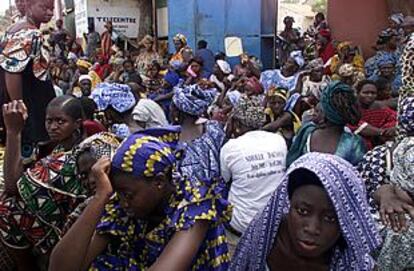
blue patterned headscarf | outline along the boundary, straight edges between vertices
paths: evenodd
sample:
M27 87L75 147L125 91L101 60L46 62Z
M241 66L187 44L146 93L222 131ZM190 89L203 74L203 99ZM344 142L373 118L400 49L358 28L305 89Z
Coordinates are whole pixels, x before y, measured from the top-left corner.
M332 81L322 92L320 103L321 103L322 109L327 119L334 124L342 126L347 124L341 115L332 103L332 97L339 92L343 92L354 93L353 89L348 85L339 81ZM354 102L352 103L356 103L356 96Z
M405 98L400 102L400 112L398 118L398 123L403 132L407 134L409 133L413 133L414 131L414 96L410 96Z
M199 85L195 84L196 85L182 86L178 86L174 88L175 93L173 97L173 102L176 107L181 111L190 115L199 117L200 116L207 111L207 109L213 102L217 94L217 90L215 88L211 89L202 89Z
M380 67L386 65L396 65L397 61L394 54L386 53L385 54L381 54L378 59L378 67Z
M110 106L119 113L123 113L131 109L135 106L137 102L135 97L130 87L127 85L112 83L100 83L92 92L91 97L96 104L99 111L104 111Z
M273 246L282 219L289 211L290 205L288 193L289 175L297 169L306 169L316 174L327 193L335 209L338 218L342 236L346 244L345 248L336 247L330 262L330 270L343 271L372 271L375 263L369 254L380 246L381 240L374 221L371 216L366 198L366 193L363 183L355 169L348 162L334 155L317 153L309 153L296 161L288 170L281 184L272 196L262 214L254 219L243 236L236 250L230 269L235 271L246 270L265 271L267 258Z
M176 151L180 132L180 126L170 126L172 127L160 128L154 128L138 132L131 135L121 144L114 156L112 162L112 168L123 172L130 173L137 177L153 177L160 173L172 168L175 164L177 160L177 155Z

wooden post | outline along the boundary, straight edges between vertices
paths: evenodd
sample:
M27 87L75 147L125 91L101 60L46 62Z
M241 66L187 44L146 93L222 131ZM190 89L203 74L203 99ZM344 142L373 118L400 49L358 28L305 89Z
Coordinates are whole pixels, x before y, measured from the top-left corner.
M154 44L156 52L158 52L158 26L157 15L157 11L156 0L152 0L152 24L154 40Z

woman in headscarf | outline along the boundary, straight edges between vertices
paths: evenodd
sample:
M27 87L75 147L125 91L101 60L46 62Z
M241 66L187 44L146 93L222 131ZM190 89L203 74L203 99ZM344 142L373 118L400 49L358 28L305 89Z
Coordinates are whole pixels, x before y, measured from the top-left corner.
M392 140L396 133L397 115L395 111L384 105L376 101L378 90L376 84L372 81L367 80L360 82L357 88L358 102L359 109L361 113L361 119L357 125L352 125L348 126L354 131L354 133L362 136L368 149L369 150L376 146L384 143L388 140Z
M401 271L414 268L413 246L414 234L414 227L413 222L414 216L413 181L414 171L413 167L414 163L413 157L414 151L414 97L410 96L401 100L400 105L401 110L398 119L400 129L401 133L401 137L396 140L377 147L372 150L365 155L358 168L365 183L371 212L378 224L383 238L383 245L376 254L379 270Z
M230 73L232 73L232 70L230 65L227 61L223 60L217 60L215 66L214 64L213 73L210 77L209 80L214 83L217 88L222 92L229 88L232 80L234 79L234 76Z
M350 86L351 87L356 88L359 83L364 80L365 80L365 76L363 72L358 72L352 64L344 64L340 66L337 74L332 75L332 80L336 81L340 81Z
M364 61L363 57L359 54L359 49L354 46L351 41L344 41L340 43L336 46L337 54L332 57L327 63L330 69L330 74L338 74L340 67L344 64L352 64L355 71L364 73Z
M163 129L153 129L134 134L121 144L111 162L109 158L101 159L93 168L93 175L96 179L96 193L79 219L62 239L53 252L51 259L50 270L85 270L89 268L93 270L144 270L148 269L165 270L228 270L229 259L223 223L229 220L230 210L228 202L220 196L218 184L211 186L204 180L187 178L177 170L177 147L179 136L179 127L170 127ZM111 198L114 190L117 194Z
M401 88L402 84L402 79L401 75L397 71L397 64L399 60L397 59L393 56L389 54L385 54L378 58L377 64L379 69L379 73L373 75L368 79L372 81L377 81L378 79L383 78L387 80L391 85L392 91L392 96L394 97L398 97L399 89Z
M135 131L140 128L134 120L132 114L133 110L137 103L137 98L132 91L130 86L121 84L101 83L92 91L91 98L96 103L98 111L104 114L104 125L113 133L121 138L125 138Z
M301 51L295 51L290 54L290 56L280 70L279 69L273 70L268 70L261 73L260 81L264 88L266 93L272 87L288 89L292 93L296 88L298 81L299 75L298 70L304 66L305 62L302 55Z
M176 87L180 81L180 77L178 73L172 70L169 70L164 76L164 77L162 81L161 91L156 95L149 95L148 97L158 103L162 108L163 109L168 120L171 121L169 118L170 116L170 107L174 93L173 89L174 89L175 85Z
M298 133L289 151L287 162L288 166L303 155L309 152L317 152L334 154L342 158L355 165L361 160L366 151L365 145L362 138L345 129L347 124L351 124L356 125L359 121L361 117L357 104L356 98L353 91L349 86L338 81L334 81L328 85L326 89L323 91L320 103L325 117L324 121L320 124L308 123L303 126Z
M101 81L105 81L105 80L112 72L112 68L110 64L108 64L109 58L109 57L102 54L100 54L96 56L96 63L94 66L94 70L97 74L101 80Z
M19 153L19 140L22 124L26 114L24 105L12 103L5 105L4 112L7 127L12 134L8 137L6 156L5 178L6 180L4 196L0 203L0 230L2 241L9 249L14 258L19 270L36 270L34 259L31 257L32 249L41 256L48 256L58 239L67 217L86 197L88 191L77 178L75 170L76 164L73 153L77 145L83 140L82 117L82 108L79 100L69 96L61 96L51 101L48 105L45 124L50 137L57 147L49 154L24 171L15 153Z
M88 61L83 59L79 59L76 63L78 69L72 79L71 83L73 87L72 88L72 92L78 92L80 91L75 88L79 88L77 84L81 75L88 75L91 77L92 81L92 89L94 89L98 84L102 82L101 78L99 76L95 71L91 69L93 65Z
M160 63L161 59L160 55L156 52L154 44L154 39L151 35L147 35L140 41L139 45L143 48L138 56L135 61L135 64L138 71L141 77L147 76L148 70L151 64L155 62Z
M365 190L358 174L349 163L339 157L327 154L310 153L296 161L288 170L283 181L269 201L262 214L254 219L239 244L229 270L234 271L241 271L254 270L258 271L273 270L308 270L371 271L375 269L375 263L370 254L380 246L380 238L374 222L369 213L365 195Z
M329 75L324 75L324 67L323 60L320 58L310 61L306 68L306 72L301 73L301 78L297 85L297 92L306 97L307 96L313 95L319 100L323 89L327 86L330 81Z
M267 92L265 101L266 103L266 107L265 111L267 118L266 124L268 124L276 121L282 117L284 112L288 97L288 91L284 89L278 88L272 88ZM279 129L278 132L283 136L286 141L288 146L289 146L294 135L293 125L293 121L291 121Z
M183 54L186 49L188 48L187 41L186 37L182 34L178 33L173 39L174 46L176 51L170 60L170 64L175 63L173 62L181 63L181 64L185 62Z
M209 121L202 118L207 112L208 107L212 104L217 94L217 89L203 89L197 85L191 85L193 86L177 87L176 86L170 113L173 124L181 125L182 129L180 136L180 142L184 151L184 158L180 161L179 165L182 172L191 178L195 177L198 179L215 179L220 176L219 161L219 153L225 139L225 133L221 124L215 121Z

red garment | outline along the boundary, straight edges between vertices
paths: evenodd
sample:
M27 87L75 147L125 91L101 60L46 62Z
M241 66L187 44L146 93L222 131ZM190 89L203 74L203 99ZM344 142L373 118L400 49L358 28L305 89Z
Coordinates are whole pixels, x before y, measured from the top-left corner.
M360 110L362 115L362 117L358 126L348 126L353 131L357 130L363 123L367 123L377 128L384 129L395 127L397 124L397 113L393 110L387 107L386 108L374 109L365 109L361 108ZM369 150L376 146L374 146L373 138L367 137L363 137L364 140Z
M102 132L106 132L107 130L103 125L95 121L91 120L85 120L83 123L83 127L85 131L87 136L89 137L95 134Z
M101 38L101 42L102 54L108 57L110 56L111 50L113 44L112 39L112 34L107 31L106 31L102 34Z
M106 70L109 70L108 76L112 71L112 69L111 65L107 64L102 65L98 64L97 64L95 68L95 71L101 79L103 81L105 80L104 75Z
M336 52L335 48L331 42L329 42L327 46L320 52L319 53L319 57L323 59L324 64L328 62L328 60L336 54Z

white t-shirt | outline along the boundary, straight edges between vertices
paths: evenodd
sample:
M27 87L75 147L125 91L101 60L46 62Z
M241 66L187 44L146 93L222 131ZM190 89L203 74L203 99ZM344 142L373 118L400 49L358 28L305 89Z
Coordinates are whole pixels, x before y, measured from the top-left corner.
M229 200L234 206L232 219L230 225L236 230L243 233L251 221L258 212L262 211L271 195L279 185L286 170L287 145L284 139L281 135L264 131L251 131L235 139L231 139L222 147L220 157L221 169L221 173L226 182L232 182L230 187Z

